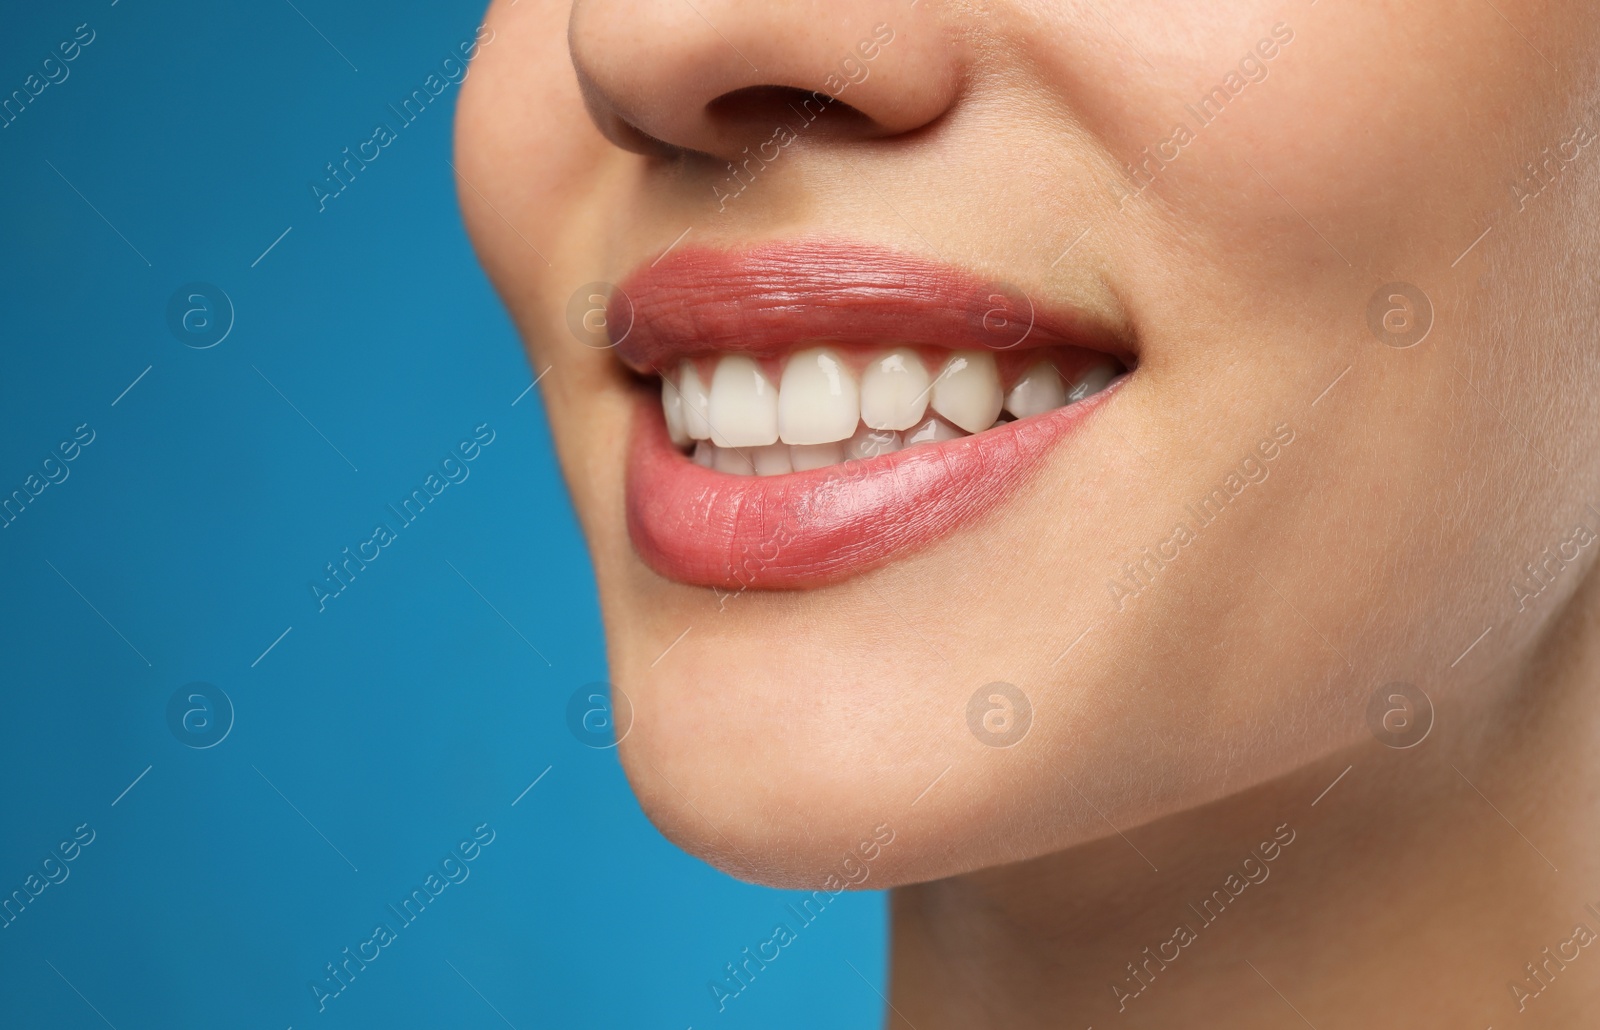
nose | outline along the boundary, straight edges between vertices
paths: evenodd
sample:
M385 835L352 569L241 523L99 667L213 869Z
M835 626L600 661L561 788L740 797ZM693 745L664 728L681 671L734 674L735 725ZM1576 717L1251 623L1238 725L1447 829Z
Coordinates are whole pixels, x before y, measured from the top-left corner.
M730 158L757 133L771 133L777 123L807 125L809 134L872 139L911 132L939 118L954 102L962 80L958 50L939 22L934 5L925 1L920 11L899 0L691 0L577 0L569 20L569 46L588 109L602 132L621 147L646 153L677 149Z

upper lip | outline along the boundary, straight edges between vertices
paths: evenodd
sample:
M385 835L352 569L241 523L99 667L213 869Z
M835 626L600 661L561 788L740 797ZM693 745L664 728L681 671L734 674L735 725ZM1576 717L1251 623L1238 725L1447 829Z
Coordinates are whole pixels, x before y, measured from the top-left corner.
M718 351L779 355L811 342L896 343L975 350L1067 346L1103 351L1126 361L1133 349L1123 335L1076 307L1047 305L1019 287L886 249L834 241L801 241L765 244L737 251L699 247L680 250L632 274L613 292L607 307L607 322L618 356L638 372L660 372L680 358Z

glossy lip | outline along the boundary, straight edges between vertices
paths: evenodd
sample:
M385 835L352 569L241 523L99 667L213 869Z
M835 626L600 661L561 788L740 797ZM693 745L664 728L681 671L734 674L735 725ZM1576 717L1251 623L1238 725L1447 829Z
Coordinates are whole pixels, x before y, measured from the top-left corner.
M882 249L835 242L767 244L736 252L691 247L671 254L625 279L608 302L607 323L619 339L613 341L619 357L637 372L659 371L680 357L717 351L779 355L808 342L877 343L892 341L955 349L1003 350L1066 345L1113 354L1131 368L1132 349L1123 338L1079 310L1040 308L1024 291L1004 282L987 281L959 270Z
M637 403L627 465L626 504L628 531L638 554L656 573L683 583L731 590L796 588L825 585L865 571L937 539L986 514L1021 485L1057 442L1078 427L1117 390L1125 376L1091 397L1059 409L962 438L807 471L771 476L732 475L700 467L674 448L667 436L657 397L641 393Z
M656 391L639 391L625 474L627 522L634 548L649 567L673 581L732 590L813 587L858 574L945 536L988 513L1018 488L1058 441L1077 429L1117 391L1122 378L1089 399L969 436L824 468L769 477L731 475L697 466L670 444ZM1077 311L1041 310L1022 291L890 251L833 243L771 244L738 253L695 248L668 257L628 278L610 301L607 320L620 337L615 348L624 362L640 372L669 367L677 358L720 351L778 355L812 341L919 344L954 349L990 350L1066 345L1128 357L1133 351L1114 333Z

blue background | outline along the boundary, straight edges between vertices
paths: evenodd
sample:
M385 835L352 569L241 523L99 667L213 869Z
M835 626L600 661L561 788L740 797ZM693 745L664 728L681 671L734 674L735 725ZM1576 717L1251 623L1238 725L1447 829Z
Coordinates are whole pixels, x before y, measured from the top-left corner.
M0 37L0 95L9 95L85 22L95 38L0 136L0 340L0 495L19 489L84 422L95 438L0 534L5 603L0 893L21 889L58 842L87 822L95 840L0 933L0 1025L24 1027L665 1027L877 1026L885 940L881 896L842 896L720 1015L706 984L783 919L789 895L741 884L678 852L639 813L612 751L588 748L568 727L567 702L577 688L607 679L594 588L524 356L462 233L448 165L453 85L320 213L308 185L442 64L480 21L479 4L273 1L246 5L106 3L8 4ZM495 841L320 1014L309 986L344 954L484 822ZM320 613L307 584L358 543L483 423L495 442ZM168 298L195 280L221 287L236 311L227 338L203 350L168 325ZM235 709L229 734L212 748L168 717L169 698L194 680L220 687Z

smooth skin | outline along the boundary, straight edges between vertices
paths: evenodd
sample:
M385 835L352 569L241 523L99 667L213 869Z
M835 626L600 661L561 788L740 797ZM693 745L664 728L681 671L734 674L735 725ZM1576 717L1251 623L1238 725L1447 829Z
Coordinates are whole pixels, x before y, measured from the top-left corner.
M893 886L893 1027L1584 1027L1600 1018L1600 953L1568 943L1578 922L1600 934L1600 845L1595 829L1600 527L1600 240L1600 11L1580 1L1059 2L497 1L459 107L457 163L462 207L478 250L528 346L599 582L612 678L636 713L619 753L644 810L669 838L736 876L787 887L824 888L848 855L869 888ZM725 248L812 236L891 247L996 278L1056 305L1076 305L1137 341L1138 370L1022 490L981 522L875 570L818 590L718 594L664 580L640 563L624 527L623 466L639 379L568 331L570 296L653 261L688 228L692 244ZM895 32L829 114L728 201L728 163L772 133L791 90L818 90L882 24ZM1169 542L1178 521L1284 426L1293 436L1200 532L1131 592L1125 566ZM968 724L969 699L997 680L1026 694L1033 721L1020 743L995 748ZM1426 714L1389 701L1391 683L1409 683L1431 699L1431 732L1406 750L1376 738ZM1415 285L1433 308L1427 337L1403 348L1406 312L1387 283ZM1183 922L1196 931L1174 960L1131 974ZM1232 900L1210 926L1190 908L1221 886ZM1226 881L1250 857L1271 875L1234 893ZM1190 111L1218 84L1229 98L1207 122ZM1283 827L1293 841L1264 863L1260 847ZM894 841L862 858L882 825Z

